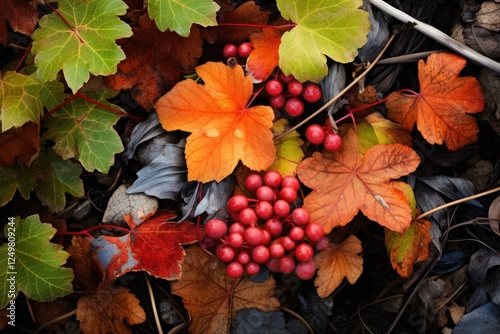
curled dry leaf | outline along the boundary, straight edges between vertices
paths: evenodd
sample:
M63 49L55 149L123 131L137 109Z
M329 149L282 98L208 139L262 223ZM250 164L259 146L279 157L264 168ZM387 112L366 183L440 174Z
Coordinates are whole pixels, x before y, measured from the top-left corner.
M126 215L130 215L135 226L139 225L148 218L152 216L156 213L158 206L158 201L155 197L151 197L144 194L127 194L127 185L122 184L114 192L109 201L105 212L102 221L106 223L111 222L115 224L120 225Z
M324 227L325 233L329 233L333 227L347 225L359 211L370 219L392 230L402 233L409 227L412 219L409 201L400 189L392 185L390 181L413 172L419 164L420 159L415 151L403 144L376 145L366 151L365 155L361 158L357 137L353 130L349 129L343 139L343 145L341 151L337 152L314 153L312 157L305 159L298 165L297 173L301 181L314 190L304 199L304 206L311 214L311 219Z
M314 283L317 288L317 293L321 298L325 298L333 292L341 283L345 276L350 284L354 284L362 273L363 269L363 258L358 254L362 252L362 248L361 241L356 237L352 235L338 245L330 244L328 248L318 253L314 258L314 262L318 268L317 277Z
M275 282L272 277L260 283L253 282L250 278L246 277L236 280L227 277L225 273L225 265L214 256L210 255L198 246L191 246L186 251L186 255L183 265L183 274L181 278L171 284L171 293L182 297L185 306L192 316L189 332L202 334L229 333L233 318L238 310L250 308L257 308L263 311L277 310L279 306L278 300L273 297L275 286Z
M407 95L400 92L395 92L390 94L386 103L388 110L388 118L401 124L404 129L411 131L416 123L418 129L430 144L441 144L445 143L449 150L456 150L477 141L478 127L474 117L467 114L481 112L484 107L484 96L479 82L473 77L457 77L466 64L466 60L458 55L446 53L434 53L429 56L426 63L420 59L418 66L418 75L421 91L417 94Z
M126 324L130 325L139 324L146 320L146 315L143 308L140 306L139 301L134 294L130 293L128 288L110 285L102 286L96 290L92 291L87 291L87 293L79 299L76 311L76 317L80 324L81 329L85 333L132 333L132 331Z
M28 122L19 128L11 128L7 131L0 134L0 147L3 147L0 151L0 166L12 166L15 164L23 166L29 166L34 156L38 151L40 145L39 126L32 122Z
M497 197L491 204L488 213L488 215L490 226L494 232L498 235L500 235L500 197Z

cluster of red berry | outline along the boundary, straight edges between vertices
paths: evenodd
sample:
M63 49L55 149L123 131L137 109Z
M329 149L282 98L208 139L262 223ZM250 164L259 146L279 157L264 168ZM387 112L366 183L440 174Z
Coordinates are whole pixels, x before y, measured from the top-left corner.
M300 185L298 180L294 177L289 176L283 177L279 172L269 171L262 177L256 173L246 177L245 186L257 198L251 199L241 195L234 195L228 200L227 205L233 222L229 225L220 219L211 219L205 225L206 237L205 244L216 243L216 256L227 264L226 269L227 277L238 278L244 274L253 275L260 273L261 265L266 265L271 272L287 274L294 272L298 278L305 280L312 278L316 269L313 261L314 249L323 251L328 245L328 239L324 234L323 228L319 225L310 221L310 214L303 208L291 209L291 205L295 202Z
M284 108L285 112L292 117L300 116L304 110L304 101L311 103L314 103L320 100L322 96L321 88L316 84L312 83L302 84L291 75L286 76L282 73L275 78L266 82L266 91L270 98L270 105L275 108L278 109Z
M306 139L313 144L318 145L323 144L324 148L329 151L338 151L342 146L342 137L338 133L334 132L329 119L327 119L324 126L321 126L317 124L311 124L306 130Z
M224 46L223 51L223 55L225 58L238 57L245 59L243 58L248 58L253 49L252 43L250 42L244 42L237 46L234 44L228 44Z

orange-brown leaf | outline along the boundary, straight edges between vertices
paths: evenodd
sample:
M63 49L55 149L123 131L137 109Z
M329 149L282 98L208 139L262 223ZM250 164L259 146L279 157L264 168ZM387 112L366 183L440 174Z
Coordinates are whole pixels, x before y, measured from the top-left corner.
M317 288L317 293L321 298L325 298L333 292L341 283L345 276L350 284L354 284L362 273L363 269L363 258L359 255L362 251L361 241L356 237L352 235L345 240L339 245L330 244L328 248L320 252L314 257L314 261L318 269L317 276L314 283Z
M409 277L413 271L414 264L424 260L429 256L429 244L431 240L430 232L431 224L428 220L423 220L414 221L407 230L402 234L385 229L385 243L387 251L389 255L392 267L397 271L400 276L405 277Z
M6 23L7 20L14 31L24 33L22 34L30 35L36 26L38 19L38 13L35 7L29 4L29 0L2 0L0 3L0 43L6 45L8 40L8 33Z
M240 160L248 167L254 170L265 170L272 164L275 158L275 151L271 129L274 115L272 108L268 106L254 106L247 109L246 105L252 95L253 87L250 77L246 77L240 65L232 68L220 63L209 62L196 68L197 72L205 85L198 84L190 78L179 83L156 103L159 120L167 131L180 130L191 132L186 144L185 151L188 170L188 180L197 180L201 182L220 181L231 173Z
M102 279L98 265L91 257L90 239L77 235L72 238L71 244L68 248L68 251L71 255L68 261L70 266L74 272L75 279L72 283L79 289L87 290L96 288L98 286Z
M137 102L145 109L150 109L157 100L183 78L183 71L192 71L202 53L202 39L197 26L192 27L189 37L184 38L171 31L161 32L157 27L153 20L149 19L148 15L144 14L139 20L140 26L133 29L133 36L119 41L126 55L126 59L119 64L117 73L105 78L106 85L116 90L135 88L132 92Z
M27 122L20 128L12 128L0 135L0 166L12 166L17 163L18 165L25 166L29 166L34 156L39 149L40 143L39 126L32 122Z
M206 334L217 333L229 333L233 317L238 310L249 308L257 308L263 311L275 310L279 308L279 301L273 297L275 286L275 282L272 277L260 283L254 282L247 277L236 280L227 277L225 273L225 264L213 256L208 254L198 246L194 245L186 249L186 256L183 263L183 275L179 280L171 284L171 293L182 297L185 306L192 316L189 332Z
M79 299L76 311L76 316L80 323L80 327L84 333L132 333L132 331L124 322L130 325L138 324L143 322L147 319L145 313L134 294L130 293L128 288L110 285L101 287L96 291L89 291Z
M314 153L312 157L304 160L298 165L297 173L301 181L314 190L304 199L304 206L311 214L311 219L321 225L328 234L333 227L347 225L360 209L364 215L383 226L395 231L404 232L410 224L412 219L409 201L400 190L390 184L391 179L395 179L413 172L417 167L420 161L418 155L410 148L402 144L376 145L366 151L363 157L360 156L358 142L354 131L349 129L344 136L342 149L338 152Z
M246 67L247 73L257 82L263 81L272 73L274 69L279 63L279 46L281 42L281 33L276 29L268 28L264 28L262 32L258 32L251 35L250 38L253 44L253 50L248 57Z
M474 77L457 77L466 63L465 59L457 55L446 53L438 53L429 55L426 63L420 59L418 66L418 75L420 86L420 93L416 95L406 95L400 92L395 92L390 94L386 103L388 110L388 118L401 124L403 128L411 131L416 123L418 129L430 144L445 144L451 150L456 150L477 141L478 127L474 117L467 114L481 112L484 107L484 96L480 85Z

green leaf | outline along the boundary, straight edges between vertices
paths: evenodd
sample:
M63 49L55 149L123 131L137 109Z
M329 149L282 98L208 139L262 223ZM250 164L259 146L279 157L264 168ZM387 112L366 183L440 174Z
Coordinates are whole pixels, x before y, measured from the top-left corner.
M59 0L58 5L58 12L68 23L64 22L62 18L54 12L39 19L39 27L32 35L33 41L32 52L35 56L35 64L38 68L37 73L39 79L43 82L55 80L58 72L62 69L69 88L75 93L89 78L89 72L98 75L108 75L116 72L118 63L125 58L125 54L115 42L118 39L132 36L131 28L117 16L126 14L127 5L122 0L104 0L94 1L72 0Z
M80 98L76 98L59 110L51 115L44 123L48 130L45 135L45 139L53 140L57 143L54 148L57 153L65 159L77 157L85 169L92 172L96 169L103 173L107 173L110 167L114 162L114 154L122 152L124 150L120 137L112 127L120 117L119 115ZM107 93L100 91L88 96L102 104L118 110L123 110L118 107L107 102L104 98Z
M192 24L198 24L205 27L217 25L216 14L220 7L212 0L185 0L181 1L175 0L150 0L148 3L148 12L151 19L155 20L157 27L164 33L167 29L173 31L184 37L189 37L190 29Z
M302 160L304 153L300 147L303 143L298 132L294 130L290 133L279 139L274 142L276 153L276 159L268 170L274 170L278 171L283 175L295 175L296 173L297 166ZM288 121L285 119L278 119L273 126L273 133L275 136L283 133L288 129Z
M2 133L12 127L19 127L29 121L39 124L41 115L43 114L43 107L39 97L41 86L35 75L26 75L10 71L5 73L3 79L0 79L0 120L2 124Z
M294 28L283 35L279 49L279 66L286 75L293 74L297 80L304 82L308 80L315 82L321 81L328 73L325 54L337 62L346 63L351 62L357 54L357 49L363 46L367 41L367 35L370 29L370 24L368 18L368 13L358 9L362 4L362 0L327 0L323 1L311 0L278 0L277 5L283 17L297 24Z
M69 94L63 93L65 88L63 83L59 81L51 81L43 84L41 88L40 95L40 99L43 105L46 109L50 111L52 109L56 107L60 104L67 98L68 98Z
M42 203L44 205L48 207L55 212L59 212L63 210L66 204L65 192L66 193L79 197L84 195L83 183L79 176L82 171L81 166L69 160L64 160L57 156L51 148L46 154L41 154L34 163L34 169L39 179L35 188L35 193Z
M33 189L41 202L55 212L59 212L63 210L66 204L65 192L66 193L79 197L84 195L83 183L79 176L82 171L81 166L72 162L71 160L64 160L55 154L54 150L50 149L45 152L43 150L34 162L26 169L22 169L18 167L6 168L8 167L0 167L0 195L0 206L6 205L12 198L18 188L23 198L30 199L30 193Z
M49 224L41 223L38 215L32 215L22 220L18 217L8 222L4 228L5 235L11 243L4 243L0 248L0 308L4 308L15 295L21 290L28 298L43 302L52 300L72 293L72 286L73 274L72 269L61 267L66 261L70 254L62 250L62 246L49 242L57 230ZM13 287L11 296L11 282Z

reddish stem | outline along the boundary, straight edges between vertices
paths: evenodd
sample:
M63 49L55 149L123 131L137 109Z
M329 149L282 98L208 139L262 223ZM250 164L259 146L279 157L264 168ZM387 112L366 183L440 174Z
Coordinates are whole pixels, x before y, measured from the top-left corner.
M218 23L218 26L225 26L240 27L261 28L282 29L295 27L298 24L294 23L288 24L275 26L263 24L243 23Z
M258 91L254 93L252 97L249 101L245 107L245 109L249 108L257 96L262 92L265 87L266 86L262 86Z
M412 90L408 89L402 89L397 92L404 93L409 93L413 95L420 95L420 94Z
M26 49L24 54L20 61L16 67L14 71L17 72L20 67L26 58L28 53L31 48L32 44L32 40L30 40L29 44Z
M84 235L89 237L93 239L93 236L89 234L91 232L98 229L105 228L117 229L126 232L124 233L129 233L133 232L129 229L120 226L107 224L103 224L101 225L95 226L81 231L67 232L58 232L55 234L60 235Z
M121 116L128 117L139 121L143 121L144 119L140 117L133 115L129 114L118 109L116 109L102 103L90 98L85 95L79 90L74 94L70 96L70 97L60 104L46 113L43 117L45 119L69 103L73 100L77 98L82 98L82 99L95 105L102 108L118 114Z

